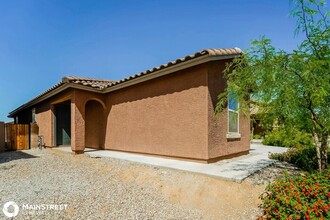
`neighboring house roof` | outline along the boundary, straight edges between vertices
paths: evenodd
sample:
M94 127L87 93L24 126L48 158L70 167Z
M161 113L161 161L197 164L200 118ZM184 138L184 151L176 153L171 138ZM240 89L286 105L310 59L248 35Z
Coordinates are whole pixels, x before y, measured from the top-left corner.
M238 48L214 48L212 49L206 49L196 53L159 66L117 81L109 80L98 79L77 77L71 76L63 77L62 81L45 91L33 99L26 103L9 113L8 117L14 117L18 113L23 110L36 104L58 93L63 91L68 88L75 88L101 93L105 93L129 86L148 80L172 73L190 67L210 61L215 60L221 60L233 58L242 55L242 51Z

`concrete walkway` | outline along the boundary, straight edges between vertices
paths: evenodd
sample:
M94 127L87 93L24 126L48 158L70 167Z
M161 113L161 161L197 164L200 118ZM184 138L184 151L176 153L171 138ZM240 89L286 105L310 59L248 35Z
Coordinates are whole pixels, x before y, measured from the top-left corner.
M241 183L245 178L259 170L272 164L274 161L269 159L268 156L269 152L274 153L280 153L285 152L287 148L267 146L256 144L251 144L250 154L247 155L225 160L210 164L206 164L179 160L148 156L138 154L128 153L106 150L98 150L86 148L84 153L92 157L104 157L120 159L135 162L142 163L154 166L162 167L208 175L222 179ZM54 149L67 152L71 152L71 147L59 147Z

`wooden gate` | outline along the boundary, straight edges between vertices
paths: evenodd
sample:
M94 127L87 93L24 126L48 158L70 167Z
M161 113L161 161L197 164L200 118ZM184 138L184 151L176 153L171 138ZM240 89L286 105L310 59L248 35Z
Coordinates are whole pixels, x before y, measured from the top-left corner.
M6 144L7 150L24 150L29 149L29 131L30 125L28 124L13 124L10 123L6 124Z

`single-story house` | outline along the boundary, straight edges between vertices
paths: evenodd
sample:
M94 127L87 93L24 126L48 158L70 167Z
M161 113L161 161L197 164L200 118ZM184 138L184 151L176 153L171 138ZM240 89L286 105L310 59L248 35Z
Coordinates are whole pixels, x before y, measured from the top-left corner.
M225 89L226 83L223 75L223 71L227 62L243 54L239 48L231 48L227 49L207 49L163 65L117 81L75 77L64 77L60 82L38 96L9 113L9 117L14 118L16 124L37 123L39 127L39 135L43 136L45 146L54 147L65 145L71 146L72 152L78 154L84 152L85 147L163 156L194 160L202 162L210 162L229 157L245 154L249 153L250 143L250 124L249 117L245 117L229 105L227 110L215 115L215 109L218 94Z

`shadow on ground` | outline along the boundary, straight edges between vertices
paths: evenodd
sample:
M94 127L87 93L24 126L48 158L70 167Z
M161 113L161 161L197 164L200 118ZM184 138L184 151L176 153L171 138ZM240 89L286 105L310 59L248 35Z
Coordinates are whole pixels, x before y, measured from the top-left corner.
M39 158L37 157L21 151L6 151L8 152L4 152L0 153L0 164L2 164L15 160L26 159Z
M264 159L262 159L257 162L259 163L252 164L248 162L250 161L241 161L237 162L231 166L230 167L229 169L223 171L239 171L252 170L254 172L261 169L266 167L272 164L273 163L268 160Z

